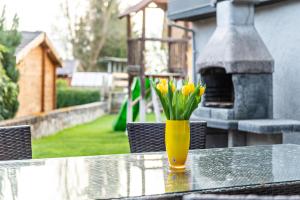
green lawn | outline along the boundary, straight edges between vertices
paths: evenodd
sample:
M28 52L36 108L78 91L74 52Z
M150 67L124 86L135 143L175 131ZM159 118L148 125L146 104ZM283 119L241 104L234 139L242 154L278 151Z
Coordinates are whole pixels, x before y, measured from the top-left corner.
M44 158L57 157L80 156L97 155L110 154L114 154L129 153L129 148L128 139L124 132L114 132L112 129L112 124L117 115L106 115L92 122L80 125L70 128L61 131L54 135L35 140L34 139L32 147L33 149L33 158ZM147 121L154 121L154 115L147 115Z

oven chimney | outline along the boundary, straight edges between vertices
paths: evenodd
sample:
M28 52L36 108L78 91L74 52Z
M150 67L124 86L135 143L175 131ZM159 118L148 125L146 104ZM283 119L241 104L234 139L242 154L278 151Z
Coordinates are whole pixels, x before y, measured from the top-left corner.
M217 28L198 58L197 63L197 70L201 75L201 80L205 83L207 88L202 107L198 109L197 115L201 118L210 118L218 120L267 119L273 117L273 84L272 76L274 65L274 61L266 46L262 40L254 26L254 6L260 0L215 0L212 2L216 5L217 11Z
M217 15L217 27L208 43L202 52L201 51L197 63L198 71L200 72L212 66L224 68L227 73L272 73L274 62L272 57L254 26L254 5L260 1L258 0L215 0L212 2L216 5Z

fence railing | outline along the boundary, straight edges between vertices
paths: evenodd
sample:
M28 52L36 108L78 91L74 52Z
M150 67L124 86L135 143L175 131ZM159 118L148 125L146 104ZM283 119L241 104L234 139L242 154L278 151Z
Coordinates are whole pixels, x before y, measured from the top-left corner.
M128 65L140 65L143 63L147 63L147 59L145 55L143 57L144 52L142 52L142 48L145 51L148 43L160 43L160 49L165 51L167 55L167 66L166 66L169 72L180 73L187 73L187 59L188 43L188 39L182 39L166 38L162 39L154 38L135 38L133 39L129 39L128 42ZM145 48L143 48L143 45L144 45Z

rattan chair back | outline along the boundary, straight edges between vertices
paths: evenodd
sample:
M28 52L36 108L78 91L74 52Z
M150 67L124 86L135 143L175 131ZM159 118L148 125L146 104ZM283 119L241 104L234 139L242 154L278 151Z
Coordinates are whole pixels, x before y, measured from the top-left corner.
M127 130L130 147L131 153L152 152L165 151L165 123L127 123ZM198 121L200 122L190 122L190 149L204 149L206 140L206 122Z
M31 137L30 126L16 126L12 127L0 127L0 160L13 160L30 159L32 158Z

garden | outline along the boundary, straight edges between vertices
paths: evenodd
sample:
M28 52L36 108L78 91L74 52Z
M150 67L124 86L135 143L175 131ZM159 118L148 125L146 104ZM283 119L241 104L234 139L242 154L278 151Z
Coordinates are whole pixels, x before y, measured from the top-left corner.
M124 131L113 131L112 125L116 119L117 115L106 115L99 118L94 121L88 123L75 126L61 131L51 136L46 137L39 139L33 140L32 144L33 158L45 158L58 157L81 156L101 155L114 154L118 154L129 153L129 147L128 138ZM155 120L154 114L147 114L147 121L152 122Z

